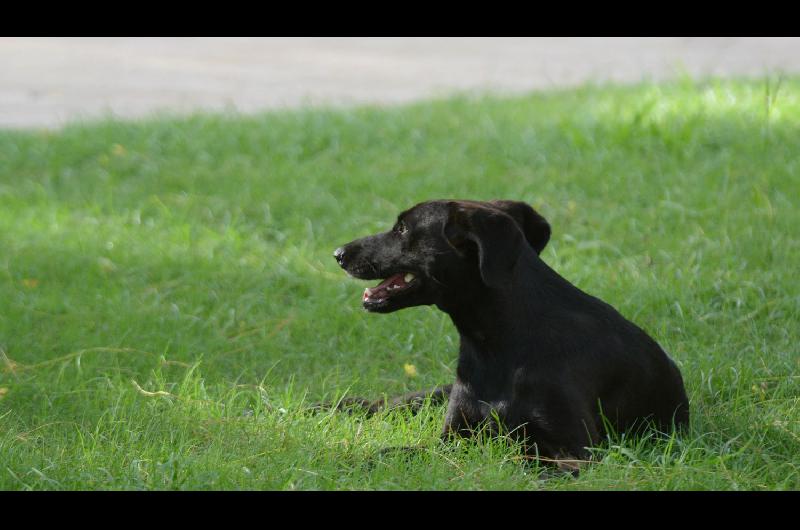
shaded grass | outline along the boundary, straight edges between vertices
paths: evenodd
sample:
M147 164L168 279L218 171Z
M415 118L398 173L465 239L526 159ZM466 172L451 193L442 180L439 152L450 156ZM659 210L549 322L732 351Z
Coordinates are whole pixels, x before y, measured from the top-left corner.
M0 132L0 489L187 488L322 489L800 489L800 356L796 346L800 295L794 271L800 259L797 204L800 189L800 80L787 78L776 92L775 81L694 81L628 87L594 86L508 98L465 96L392 108L314 109L247 116L205 115L75 124L57 132ZM417 417L394 413L373 417L304 413L304 403L351 394L392 394L441 384L453 378L457 336L446 316L427 306L385 316L364 314L358 302L362 286L341 274L330 254L340 243L389 226L397 212L421 200L446 197L479 199L512 198L529 201L551 221L555 233L542 257L571 282L607 301L651 333L680 364L693 407L689 434L668 440L614 438L596 450L603 460L586 467L579 478L543 478L536 463L523 463L512 444L488 438L446 446L437 441L444 409L429 406ZM412 456L375 456L382 447L422 445ZM407 376L403 364L414 364L418 376Z

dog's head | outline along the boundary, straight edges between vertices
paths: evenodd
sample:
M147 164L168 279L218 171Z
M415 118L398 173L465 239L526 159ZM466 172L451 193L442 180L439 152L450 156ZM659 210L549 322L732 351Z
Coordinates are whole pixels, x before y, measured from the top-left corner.
M356 278L368 280L382 280L379 285L365 290L362 299L364 308L370 311L385 313L412 306L445 303L464 298L465 293L473 293L481 289L498 289L506 285L522 250L527 246L540 253L550 238L550 227L546 220L531 207L523 202L503 200L485 202L448 200L437 200L421 203L400 214L391 230L359 239L336 249L334 256L343 269Z

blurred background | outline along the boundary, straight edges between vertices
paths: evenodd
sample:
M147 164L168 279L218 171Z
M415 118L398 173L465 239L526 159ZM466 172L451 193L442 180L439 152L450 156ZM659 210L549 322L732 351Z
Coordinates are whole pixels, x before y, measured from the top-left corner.
M208 110L235 109L243 112L313 104L394 103L467 91L520 92L536 89L567 87L589 82L661 80L683 76L752 76L800 71L800 38L678 37L640 38L148 38L15 38L0 38L0 127L57 127L71 120L102 116L139 117L159 111L184 112L200 109Z

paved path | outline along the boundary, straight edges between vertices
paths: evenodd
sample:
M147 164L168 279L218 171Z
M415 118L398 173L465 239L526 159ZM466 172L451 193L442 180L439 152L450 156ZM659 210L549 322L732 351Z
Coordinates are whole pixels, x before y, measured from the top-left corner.
M685 72L694 75L758 75L780 72L800 72L800 38L682 38L502 38L480 39L448 38L65 38L0 38L0 127L56 127L71 119L96 116L109 111L121 117L137 117L162 109L181 112L199 108L214 109L233 107L246 112L262 109L316 103L348 104L365 102L394 103L466 90L483 89L511 92L576 85L590 80L632 82L645 78L660 80Z

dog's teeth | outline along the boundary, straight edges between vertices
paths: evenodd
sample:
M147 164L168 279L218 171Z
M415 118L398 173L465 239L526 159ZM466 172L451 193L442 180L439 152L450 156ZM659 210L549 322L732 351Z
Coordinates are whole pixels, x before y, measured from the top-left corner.
M404 277L405 284L406 283L410 283L414 278L414 274L410 273L406 273Z

